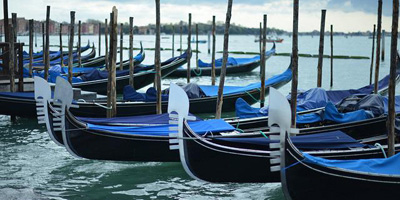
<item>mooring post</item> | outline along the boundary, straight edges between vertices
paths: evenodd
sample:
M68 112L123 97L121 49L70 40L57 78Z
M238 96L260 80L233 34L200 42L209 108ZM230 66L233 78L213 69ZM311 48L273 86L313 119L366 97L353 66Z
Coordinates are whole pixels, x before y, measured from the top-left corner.
M4 32L5 42L9 42L9 28L8 23L9 25L8 10L8 0L3 0L3 11L4 21L3 19Z
M120 70L123 70L123 23L121 23L120 26L120 65L119 63L120 67L119 65Z
M373 30L372 46L371 64L370 67L370 79L369 83L371 86L372 82L373 66L374 62L374 58L375 42L375 36L376 30L376 26L374 23Z
M33 57L33 30L34 22L32 18L30 21L29 19L29 73L30 77L32 77L32 73Z
M133 89L134 87L134 69L133 52L133 19L135 18L131 17L129 19L129 27L130 25L129 32L129 64L130 74L129 84Z
M174 47L175 39L175 27L173 24L172 29L172 57L174 57L174 53L175 49Z
M105 25L104 29L106 30L104 30L105 36L105 65L107 70L109 70L109 60L108 62L109 58L109 50L108 46L109 48L108 39L108 21L109 20L105 19Z
M212 53L211 52L211 43L210 45L211 35L209 31L208 34L208 43L207 41L208 45L208 54Z
M212 69L211 75L212 81L212 85L215 85L216 80L215 63L215 59L216 47L215 42L216 44L216 31L215 14L212 18L212 57L211 61Z
M393 0L393 6L392 25L391 46L390 63L391 61L390 67L389 94L389 105L388 122L386 123L388 126L388 157L395 155L395 140L396 136L395 129L395 119L396 115L395 106L396 101L395 100L396 74L397 62L399 62L397 59L398 32L399 7L399 0Z
M50 6L47 6L46 19L46 32L45 53L44 51L45 59L45 70L44 68L45 73L44 76L45 80L48 80L48 73L50 66L49 48L50 44L49 40L49 36L50 28L49 29L50 23Z
M384 62L385 58L385 32L386 34L385 30L382 30L382 45L381 50L382 48L382 52L381 55L382 53L381 58L382 62Z
M2 36L3 30L3 26L0 26L0 42L3 42L3 34Z
M45 56L45 23L42 23L42 44L43 58L43 62L45 65L45 59L46 61Z
M376 54L375 73L375 78L374 89L374 93L377 94L378 92L378 85L380 61L380 56L381 38L381 27L382 9L382 0L378 0L378 18L377 27L376 50Z
M156 36L155 53L155 57L156 77L156 81L157 81L156 85L157 93L157 97L156 108L157 114L161 114L162 113L161 96L161 73L160 54L160 0L155 0L156 6Z
M40 32L36 29L38 29L36 25L34 25L35 28L34 29L35 43L35 47L37 47L37 32Z
M78 43L77 47L78 51L78 67L82 67L81 54L82 53L81 50L81 20L79 20L78 23Z
M14 34L12 35L14 35L13 38L15 44L17 41L18 23L17 25L17 13L12 13L12 21Z
M199 67L198 64L198 51L199 53L198 44L198 25L197 22L195 27L196 31L196 69L197 71Z
M259 28L259 33L260 31L259 36L259 45L260 59L262 54L263 53L262 50L262 29L263 31L262 27L262 23L260 21ZM261 74L261 69L260 72Z
M183 28L182 21L180 21L180 55L182 55L182 38Z
M13 24L9 24L9 44L10 42L9 48L10 46L9 55L9 64L10 82L10 92L16 92L15 87L15 61L14 63L15 50L14 35L14 29Z
M13 40L15 44L17 42L17 40L18 27L17 20L17 15L16 13L12 13L12 17L13 31L14 31L13 36ZM17 61L18 56L17 55L16 50L14 53L14 63L15 67L14 68L16 74L18 68L16 67L18 62ZM15 45L14 46L17 48L17 46Z
M98 56L101 56L101 24L99 21L98 28L98 32L99 36L98 41L99 39L98 46Z
M70 34L68 48L68 80L72 85L72 80L73 72L72 74L73 62L73 51L74 35L75 17L75 11L71 11L70 14L70 24L69 26L70 30Z
M61 22L60 24L59 38L60 42L60 49L61 59L60 61L61 67L64 67L64 62L63 55L64 57L63 50L62 35L62 31L63 25Z
M24 90L24 81L23 72L24 66L23 59L23 49L24 43L19 43L18 52L18 76L19 74L18 81L18 90L19 92L23 92Z
M265 101L265 97L266 93L265 88L265 78L266 64L265 53L261 53L261 58L260 56L261 61L260 66L261 76L261 82L260 101L260 106L261 108L264 107ZM267 20L267 16L268 15L264 14L263 18L262 41L262 47L261 52L265 52L266 48L266 38Z
M110 34L110 49L109 70L109 82L108 80L109 87L107 103L107 107L109 108L107 111L107 117L112 118L110 117L115 117L117 113L116 102L116 68L117 46L118 26L117 19L118 11L114 5L111 17L110 25L111 29Z
M317 87L321 87L322 85L322 72L323 62L324 44L325 26L326 11L324 8L322 11L321 19L320 36L319 50L318 67L318 72Z
M191 73L190 65L191 57L191 17L192 17L190 12L189 14L188 31L188 37L187 42L188 40L187 55L187 83L190 83Z
M296 122L297 102L297 96L298 76L298 26L299 6L299 0L294 0L293 3L293 25L292 46L292 75L291 96L291 106L292 116L291 115L292 122L291 124L293 129L296 127Z
M333 25L331 25L330 28L330 45L331 49L330 64L331 71L330 78L330 86L332 89L333 85Z
M221 67L220 80L218 92L217 103L216 110L216 114L215 118L219 119L221 118L223 102L223 96L224 84L226 73L226 67L228 58L228 54L229 34L230 22L231 18L232 6L232 0L228 0L228 7L226 15L225 29L224 34L223 58L222 66Z

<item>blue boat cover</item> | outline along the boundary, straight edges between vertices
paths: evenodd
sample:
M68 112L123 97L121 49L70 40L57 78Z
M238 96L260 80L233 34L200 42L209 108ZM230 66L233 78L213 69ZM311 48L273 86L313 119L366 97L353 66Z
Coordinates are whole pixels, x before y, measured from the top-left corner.
M162 114L145 115L137 116L122 117L106 118L93 118L81 117L77 117L77 119L86 123L101 125L110 124L108 125L115 124L122 124L120 125L127 124L131 125L135 124L139 125L142 124L163 125L169 124L169 119L170 121L169 115L168 113L164 113ZM202 119L196 117L196 121L201 121ZM194 115L190 114L188 115L192 116Z
M240 58L228 57L227 64L227 66L233 66L246 64L260 61L260 55L258 55L251 58ZM206 63L204 62L200 59L198 59L198 66L201 67L212 67L211 63ZM220 67L222 66L223 58L220 58L215 60L215 67ZM276 50L277 49L273 48L272 49L264 53L268 57L274 54L275 54Z
M124 87L123 92L123 99L127 101L144 102L156 102L157 100L157 92L155 88L153 87L148 88L146 92L147 93L140 93L135 90L132 86L128 85ZM161 99L163 101L168 101L168 95L166 94L162 94Z
M352 95L361 94L367 95L372 93L374 85L372 84L358 89L342 90L335 90L327 91L321 88L314 88L298 94L297 99L297 112L311 109L320 108L326 106L328 102L332 102L334 104L338 103L344 99ZM248 108L248 104L242 101L236 101L236 116L240 118L245 118L263 116L268 116L268 106L261 108L256 108L252 109ZM379 89L382 89L388 86L389 75L378 82ZM287 96L288 100L290 100L290 95Z
M359 143L358 141L344 133L340 131L333 131L331 132L327 132L315 134L305 135L301 135L290 138L297 148L304 149L316 149L320 150L329 149L345 149L349 148L364 147L368 145ZM270 140L269 138L261 137L255 138L214 138L214 140L226 141L228 142L241 143L264 146L269 147L269 143L278 143L278 140Z
M170 124L155 126L108 126L91 124L87 124L87 130L95 130L115 132L126 134L140 135L159 136L168 136L170 132L169 127L176 126L178 125L170 125ZM215 119L213 120L199 121L189 122L189 126L195 133L200 134L205 134L211 132L219 132L232 131L236 129L223 120L219 119ZM175 132L177 131L172 131Z
M257 83L250 84L246 86L225 86L223 91L224 95L231 94L237 94L247 92L256 89L260 89L261 87L261 82L257 82ZM273 76L265 81L265 86L267 87L272 86L278 83L280 83L286 81L290 81L292 77L292 70L290 66L288 69L281 74ZM218 86L201 85L200 87L205 94L210 97L211 96L217 96L218 92Z
M357 172L362 172L375 174L396 175L400 175L400 154L396 154L396 155L389 158L364 159L352 160L331 160L312 156L306 153L303 153L304 157L303 162L330 168L336 168L349 170Z

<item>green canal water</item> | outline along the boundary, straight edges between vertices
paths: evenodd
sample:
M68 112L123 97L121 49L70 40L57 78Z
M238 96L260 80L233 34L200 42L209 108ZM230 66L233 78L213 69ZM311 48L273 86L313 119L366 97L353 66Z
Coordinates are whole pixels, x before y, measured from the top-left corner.
M0 199L265 199L278 200L283 199L280 183L256 184L214 184L193 180L185 173L180 163L167 163L115 162L87 160L73 157L62 147L58 146L50 140L44 126L38 125L36 119L17 118L13 123L8 116L0 116ZM370 60L339 60L334 60L334 89L347 89L361 87L369 83L369 74ZM348 55L371 56L371 41L366 37L335 37L335 54ZM316 86L316 80L317 58L300 58L299 65L299 88L306 89ZM258 43L254 43L254 36L231 36L229 49L233 51L258 51ZM267 78L283 72L289 64L289 57L273 57L267 61ZM253 72L227 77L226 85L246 85L259 80L259 68ZM318 54L318 37L303 36L299 38L299 49L300 53ZM142 41L146 48L154 48L154 36L135 36L135 45ZM285 41L281 44L277 44L277 52L283 53L291 51L291 38L284 37ZM381 64L380 78L389 73L389 45L386 45L386 61ZM329 60L325 58L324 63L323 87L329 90ZM207 44L199 44L201 59L210 60L210 56L207 52ZM201 84L210 84L210 77L194 77L192 81ZM146 51L146 59L143 63L150 64L154 62L154 52ZM171 82L185 81L185 79L167 79L162 80L164 88ZM162 40L161 47L167 48L171 47L171 38ZM84 36L83 41L89 40L98 44L98 36ZM222 36L217 36L217 50L222 50ZM162 51L162 60L171 57L171 51ZM280 89L281 93L288 94L290 87L290 83ZM51 40L51 44L59 44L55 35ZM325 54L329 54L328 48L329 41L327 36ZM176 44L175 48L179 48L179 37L175 37ZM20 41L27 42L27 37L19 37ZM213 117L211 113L200 117ZM207 39L207 36L200 36L199 39ZM38 36L38 47L42 43ZM235 116L233 112L224 116ZM237 55L237 57L250 57L245 55ZM127 47L128 40L123 41ZM223 56L217 53L217 58ZM246 173L240 170L236 173ZM127 58L127 51L123 57ZM391 41L387 38L387 44ZM271 47L270 43L267 48Z

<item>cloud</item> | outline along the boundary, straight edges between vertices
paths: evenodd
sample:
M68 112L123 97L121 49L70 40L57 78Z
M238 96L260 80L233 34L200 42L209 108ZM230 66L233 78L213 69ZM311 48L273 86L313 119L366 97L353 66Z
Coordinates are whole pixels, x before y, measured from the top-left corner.
M139 26L151 23L155 24L155 10L154 1L144 0L37 0L31 0L28 5L25 0L14 0L9 2L9 12L15 12L19 14L19 17L25 17L29 19L43 20L45 17L46 6L51 5L51 19L59 21L69 21L69 12L72 10L76 11L76 20L98 19L103 21L105 18L109 18L109 14L113 6L118 7L118 22L128 22L129 17L135 17L134 23ZM370 30L373 24L376 23L376 14L377 0L300 0L299 27L300 31L306 31L319 30L321 9L327 9L327 24L334 24L336 31L363 31ZM268 26L283 29L289 31L292 29L292 4L293 0L235 0L233 5L232 22L233 23L248 27L259 27L259 23L262 19L262 14L268 14ZM217 21L224 21L227 7L227 0L162 0L161 9L161 23L178 23L180 20L187 21L188 13L192 13L192 21L206 23L212 19L212 15L216 15ZM390 29L390 14L391 4L388 0L384 2L384 9L383 28Z

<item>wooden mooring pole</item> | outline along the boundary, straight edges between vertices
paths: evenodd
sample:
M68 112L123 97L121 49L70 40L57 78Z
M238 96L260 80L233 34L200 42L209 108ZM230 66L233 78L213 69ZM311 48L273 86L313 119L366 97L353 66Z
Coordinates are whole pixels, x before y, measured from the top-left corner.
M188 37L187 42L188 40L187 55L187 83L190 83L191 73L190 64L191 64L190 60L191 62L191 17L192 19L191 13L189 13L188 30Z
M18 80L19 78L18 85L18 90L19 92L23 92L24 90L24 76L23 72L24 66L23 59L23 49L24 43L18 43L19 47L18 45Z
M208 35L208 43L207 41L208 45L208 54L212 53L211 52L211 35L209 31L207 35Z
M16 92L15 83L15 64L14 60L15 54L15 43L13 37L14 39L14 29L13 24L9 24L9 44L9 64L10 82L10 92Z
M117 19L118 11L115 6L114 6L112 11L110 25L111 29L110 34L110 46L109 73L109 78L108 82L109 86L109 90L107 93L107 108L108 106L107 115L108 118L115 117L117 113L116 102L116 68L117 46L117 38L118 34Z
M46 19L46 41L45 45L46 45L44 54L45 56L45 64L44 73L45 71L44 78L46 80L48 80L48 73L50 66L49 48L50 44L49 38L50 26L50 6L47 6Z
M61 59L60 61L61 67L64 67L63 50L62 35L62 31L63 25L64 24L60 23L60 29L59 33L60 47Z
M174 49L175 39L175 27L173 24L172 29L172 57L174 57L175 47Z
M198 25L197 23L195 27L196 35L196 60L195 58L196 64L196 69L197 71L199 67L198 64L198 51L199 53L198 44Z
M292 75L291 96L291 105L292 117L291 115L292 123L291 121L292 128L296 128L296 122L297 102L297 97L298 77L298 26L299 6L299 0L294 0L293 3L293 25L292 46Z
M223 60L221 68L220 79L217 101L216 110L216 114L215 119L220 119L221 118L223 102L223 96L224 84L226 73L226 67L228 58L228 54L229 34L230 22L231 18L232 8L232 1L234 0L228 0L228 6L226 16L225 26L224 37L223 56Z
M42 44L43 58L43 62L45 65L45 23L42 23Z
M378 85L380 61L380 55L381 37L381 33L382 11L382 0L378 0L378 19L377 26L376 51L376 55L375 72L374 93L377 94L378 92Z
M120 64L119 69L122 70L123 70L123 23L121 23L120 26Z
M212 57L211 61L212 69L211 75L212 81L212 85L215 85L216 80L215 63L215 59L216 47L215 42L216 44L216 31L215 14L212 18Z
M109 51L108 36L108 19L105 19L105 25L104 30L105 28L104 32L105 36L105 65L107 70L109 70L109 65L108 67L109 61L108 62L109 58Z
M382 49L381 61L384 62L385 58L385 36L386 34L385 30L382 30L382 37L381 35L382 39L382 45L381 49Z
M30 21L29 19L29 73L30 77L32 77L32 73L33 57L33 30L34 22L32 18Z
M392 27L391 44L390 65L390 69L389 92L389 98L388 102L389 102L388 122L386 123L388 127L388 157L395 155L395 140L396 136L395 129L395 118L396 114L395 107L395 100L396 74L397 62L400 62L397 58L398 33L399 6L399 0L393 0L393 4Z
M265 99L265 93L266 95L265 88L265 76L266 66L265 53L263 53L266 49L266 38L267 20L267 16L268 15L264 14L263 19L262 39L261 58L260 56L261 61L260 66L261 76L261 82L260 101L260 107L264 107Z
M78 67L82 67L81 55L82 51L81 50L81 20L79 20L78 23L78 43L77 47L78 53Z
M99 36L98 41L99 39L98 44L98 56L101 56L101 23L99 23L98 26L98 32Z
M333 25L331 25L330 28L330 48L331 52L330 59L330 72L331 70L330 77L330 86L332 89L333 85Z
M155 0L156 8L156 34L155 53L155 58L156 78L156 85L157 95L156 110L157 114L161 114L162 113L161 98L161 73L160 54L160 0Z
M72 80L73 72L72 74L73 62L73 51L74 35L75 17L75 11L71 11L70 14L70 23L69 27L70 31L69 35L70 35L69 39L68 48L68 80L72 85Z
M319 50L318 67L318 74L317 83L317 87L321 87L322 85L322 74L323 62L324 44L325 27L326 11L324 8L321 12L321 19L320 36Z
M12 13L12 21L14 33L14 38L13 36L14 42L15 44L17 41L18 23L17 25L17 15L16 13Z
M3 19L4 32L5 42L9 42L9 28L8 23L9 25L8 10L8 0L3 0L3 11L4 21Z
M374 59L375 51L374 53L375 49L375 38L376 30L376 26L374 23L373 30L372 46L371 64L370 67L370 78L369 85L373 84L372 83L373 65L374 67Z
M134 87L134 69L133 52L133 19L135 18L131 17L129 19L129 64L130 74L129 84L133 89Z
M260 30L259 37L259 47L260 57L261 59L262 51L262 22L260 22L259 27L260 25L259 32ZM260 72L261 74L261 69Z
M183 28L182 21L180 21L180 55L182 55L182 38Z

